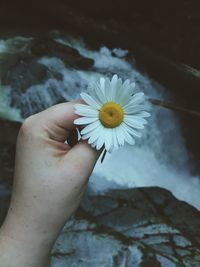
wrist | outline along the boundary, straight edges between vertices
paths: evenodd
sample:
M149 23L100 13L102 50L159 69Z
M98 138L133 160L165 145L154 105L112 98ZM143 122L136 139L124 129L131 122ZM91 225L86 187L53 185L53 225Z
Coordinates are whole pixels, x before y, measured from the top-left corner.
M53 244L52 236L46 231L42 231L35 227L34 223L28 224L20 218L9 212L5 221L0 230L0 261L3 265L1 266L22 267L33 267L50 266L50 257L51 251Z
M0 261L2 265L2 266L17 267L42 267L40 266L49 267L50 265L50 261L51 257L50 256L51 250L45 249L44 248L45 244L43 245L39 242L35 243L35 244L31 242L24 242L21 240L17 239L13 236L8 235L6 231L5 232L3 227L0 231Z

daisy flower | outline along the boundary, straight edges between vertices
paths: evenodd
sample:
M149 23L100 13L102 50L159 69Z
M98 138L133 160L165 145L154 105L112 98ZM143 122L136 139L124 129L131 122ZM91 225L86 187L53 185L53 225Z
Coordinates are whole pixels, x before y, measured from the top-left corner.
M145 111L144 98L144 94L141 92L137 93L135 90L135 84L126 79L123 84L121 77L119 79L117 75L114 75L111 80L102 77L99 82L89 85L88 89L88 93L81 93L81 96L85 103L86 104L75 104L75 113L82 116L73 122L77 125L82 125L86 126L80 132L83 140L87 140L90 145L98 150L104 147L106 151L111 152L127 143L134 146L136 137L141 137L141 131L147 122L145 118L151 115Z

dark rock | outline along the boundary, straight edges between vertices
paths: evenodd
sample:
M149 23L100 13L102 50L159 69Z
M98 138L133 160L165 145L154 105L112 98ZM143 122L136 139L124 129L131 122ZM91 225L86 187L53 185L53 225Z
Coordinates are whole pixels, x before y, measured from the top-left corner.
M19 122L4 120L0 119L0 144L6 144L4 143L12 144L12 145L16 143L16 139L17 139L18 132L21 126L21 123Z
M23 38L19 40L16 38L8 39L6 43L9 53L0 53L0 68L1 70L0 77L3 86L9 86L9 105L12 107L17 108L20 112L21 117L25 118L33 114L41 111L55 104L67 101L66 95L68 94L67 90L71 91L70 95L74 95L73 90L82 88L83 84L75 83L74 81L69 84L69 90L62 81L63 79L63 75L62 71L65 70L65 74L69 73L71 80L75 80L74 75L79 76L73 68L87 69L93 65L93 60L80 55L78 51L66 45L61 44L53 40L52 37L38 38L34 40L30 40L30 38ZM54 59L46 59L48 62L54 60L57 68L52 64L46 64L45 58L43 64L41 58L44 56L54 58ZM64 64L59 60L61 60L70 68L66 71ZM27 45L25 44L25 40L27 40ZM77 76L77 80L81 79Z
M140 261L141 266L198 266L200 263L200 229L200 213L194 208L184 202L178 200L169 192L160 188L138 188L140 189L112 190L104 195L93 195L87 194L82 203L82 208L87 212L77 212L77 219L83 218L88 220L97 226L97 233L104 233L106 239L110 235L117 237L121 242L126 244L126 250L130 249L130 243L136 245L141 254ZM124 253L120 262L124 262L124 265L113 265L116 266L125 266L127 253ZM80 244L76 243L78 252L82 241L79 240ZM131 266L140 266L135 262ZM89 243L87 248L90 252L90 245ZM87 258L86 254L83 263ZM75 266L82 266L77 263ZM104 266L109 265L108 261ZM95 255L99 253L97 249ZM91 247L95 247L93 243ZM118 254L117 259L120 259ZM112 257L116 259L115 255Z
M66 225L58 239L52 251L52 266L65 266L67 265L72 266L91 267L116 266L127 267L152 266L146 264L152 263L154 267L161 266L154 256L152 254L151 249L149 249L142 244L135 242L116 231L110 228L94 223L93 218L83 211L79 210L77 214L77 218L70 221Z
M70 67L75 68L87 69L92 67L94 62L93 59L86 58L80 55L78 51L75 49L63 44L57 42L49 38L42 38L34 40L32 45L31 50L34 55L38 57L48 56L51 57L55 57L59 58L64 62L66 66Z
M17 53L15 54L4 54L4 57L1 57L0 64L1 69L3 70L1 74L2 82L3 85L7 85L11 86L14 90L20 92L18 93L23 92L28 88L33 85L42 83L52 76L58 79L62 79L62 75L58 73L50 73L50 72L47 67L35 61L34 57L33 57L28 54L24 53Z
M7 213L8 207L9 207L10 199L10 193L5 187L0 185L0 226L1 226L4 220Z
M13 176L14 163L15 153L15 146L18 133L21 124L17 122L6 121L0 119L0 185L4 185L9 186L12 184Z
M6 215L10 200L11 189L13 178L14 167L15 151L15 146L18 132L21 125L20 123L2 120L0 118L0 225L1 225Z

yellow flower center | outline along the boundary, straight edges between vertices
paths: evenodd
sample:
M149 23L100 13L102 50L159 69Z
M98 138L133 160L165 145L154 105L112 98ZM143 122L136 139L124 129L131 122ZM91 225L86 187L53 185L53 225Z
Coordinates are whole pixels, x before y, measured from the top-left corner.
M99 118L101 122L105 127L110 128L114 128L121 124L123 120L124 116L124 112L120 105L114 102L109 102L105 104L104 104L101 108L99 112Z

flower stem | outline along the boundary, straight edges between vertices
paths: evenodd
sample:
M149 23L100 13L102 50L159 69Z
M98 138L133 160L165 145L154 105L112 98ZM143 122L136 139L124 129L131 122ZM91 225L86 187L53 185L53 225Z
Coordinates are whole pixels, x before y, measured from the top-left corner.
M107 152L105 148L102 153L101 162L102 164L103 162L103 161L106 155L106 151Z

